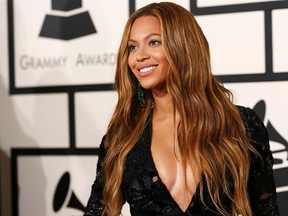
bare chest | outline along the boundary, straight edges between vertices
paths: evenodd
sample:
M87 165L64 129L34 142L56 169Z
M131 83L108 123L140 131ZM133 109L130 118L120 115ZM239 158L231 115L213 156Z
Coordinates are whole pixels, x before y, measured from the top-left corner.
M174 135L173 131L165 129L157 128L153 130L151 146L151 151L154 163L157 170L159 176L169 192L172 197L182 210L185 211L190 203L194 193L195 193L198 182L196 182L192 174L192 170L190 166L188 166L184 169L180 155L178 143Z

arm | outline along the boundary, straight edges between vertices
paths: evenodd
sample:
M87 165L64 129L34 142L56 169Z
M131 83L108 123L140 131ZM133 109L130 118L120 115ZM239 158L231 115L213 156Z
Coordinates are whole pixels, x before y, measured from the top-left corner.
M270 150L269 139L268 134L266 128L263 123L255 113L252 109L246 109L247 117L245 124L249 136L249 140L252 145L259 154L258 156L251 152L251 160L250 175L248 185L248 191L253 214L258 216L279 216L279 211L277 203L277 196L272 167L273 165L273 159L272 154Z
M105 154L104 142L105 136L104 136L100 145L99 150L99 156L97 166L96 174L96 178L91 188L91 192L90 197L86 206L84 216L98 216L102 215L103 205L101 201L103 194L104 183L103 179L103 175L102 171L103 167L102 167Z

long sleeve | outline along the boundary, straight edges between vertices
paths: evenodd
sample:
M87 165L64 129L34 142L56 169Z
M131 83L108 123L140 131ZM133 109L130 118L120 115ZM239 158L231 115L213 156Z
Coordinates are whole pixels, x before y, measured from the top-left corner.
M101 201L103 195L103 191L104 185L102 169L104 157L105 157L105 150L104 145L105 135L102 139L99 149L99 155L97 164L96 177L94 182L91 188L91 192L90 197L86 206L84 216L100 216L102 212L103 208Z
M275 184L274 179L272 165L273 167L273 159L272 154L270 150L269 139L268 134L266 128L263 123L255 113L252 109L247 109L243 112L246 113L246 120L245 124L247 132L249 136L249 140L256 150L259 153L260 157L252 153L251 154L251 162L250 175L248 185L248 191L253 214L257 216L279 216L279 211L277 203L277 197Z

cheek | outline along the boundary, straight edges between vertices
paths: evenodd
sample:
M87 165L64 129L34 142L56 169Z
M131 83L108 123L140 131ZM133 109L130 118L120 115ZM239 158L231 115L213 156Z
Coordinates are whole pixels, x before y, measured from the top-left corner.
M130 68L129 73L131 73L136 77L137 77L137 73L136 72L133 68L133 62L130 57L129 59L128 57L128 63L127 61L128 64L129 70Z
M161 62L164 70L165 67L166 71L169 67L169 63L166 57L166 56L163 55L159 58Z
M167 66L168 65L168 61L165 54L164 54L163 50L162 50L158 51L158 52L154 54L154 57L164 65L162 66Z

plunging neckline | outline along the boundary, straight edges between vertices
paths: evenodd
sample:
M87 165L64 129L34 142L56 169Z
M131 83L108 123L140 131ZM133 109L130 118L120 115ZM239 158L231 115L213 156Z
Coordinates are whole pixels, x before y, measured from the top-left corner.
M185 211L182 210L179 205L176 201L172 196L169 190L165 184L162 180L159 174L155 163L153 158L152 151L152 115L150 115L149 124L148 126L149 128L148 132L149 136L149 143L148 141L149 147L149 156L152 163L152 168L156 175L157 175L157 180L155 181L159 181L162 189L163 187L163 192L165 192L169 197L169 198L172 202L183 214L187 214L191 215L189 211L189 208L192 207L199 189L199 183L197 184L196 189L192 196L191 197L188 205L185 210Z

